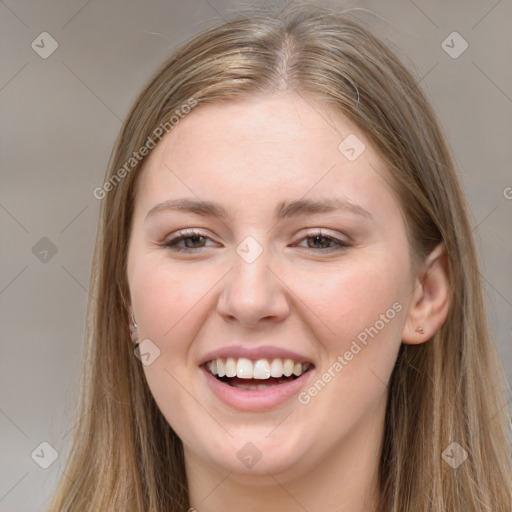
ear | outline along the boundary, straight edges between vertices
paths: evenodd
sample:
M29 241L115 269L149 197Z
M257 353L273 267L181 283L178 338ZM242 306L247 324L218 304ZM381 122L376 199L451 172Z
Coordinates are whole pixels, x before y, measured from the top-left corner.
M137 343L139 338L138 333L138 327L136 322L134 319L133 309L130 303L127 307L127 309L129 317L129 323L130 333L131 339L133 343Z
M127 307L129 321L130 325L134 327L136 330L137 326L137 323L135 317L134 310L133 312L133 308L130 303Z
M432 251L420 268L417 276L402 335L402 343L407 344L419 344L427 341L441 328L447 317L450 306L450 285L447 259L445 246L442 242Z

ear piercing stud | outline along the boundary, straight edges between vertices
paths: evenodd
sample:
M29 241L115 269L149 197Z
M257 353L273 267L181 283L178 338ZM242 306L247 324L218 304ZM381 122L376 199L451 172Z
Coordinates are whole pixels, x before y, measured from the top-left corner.
M417 332L421 334L424 334L424 330L423 327L417 327L416 329L416 333Z
M131 335L131 339L133 343L137 344L138 340L138 334L137 330L139 329L132 312L130 326Z

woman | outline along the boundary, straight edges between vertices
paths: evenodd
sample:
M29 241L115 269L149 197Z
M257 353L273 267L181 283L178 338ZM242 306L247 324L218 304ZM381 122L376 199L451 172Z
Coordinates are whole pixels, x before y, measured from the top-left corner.
M105 183L93 193L103 201L92 278L83 387L74 444L50 510L210 511L225 510L421 511L510 512L512 481L505 381L494 346L489 337L467 208L440 125L417 83L393 53L349 13L334 13L323 8L292 5L278 15L253 12L210 30L188 43L160 70L136 100L115 145Z

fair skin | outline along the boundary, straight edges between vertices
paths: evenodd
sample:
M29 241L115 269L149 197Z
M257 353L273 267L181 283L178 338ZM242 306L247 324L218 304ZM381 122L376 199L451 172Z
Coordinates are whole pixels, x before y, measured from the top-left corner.
M286 91L256 99L198 106L151 151L138 184L128 255L127 277L140 340L149 339L160 349L160 356L144 369L149 387L165 418L183 442L191 505L200 512L245 510L366 512L376 510L378 463L383 434L388 384L400 345L427 342L443 324L449 308L446 260L440 245L419 268L411 268L406 230L398 201L383 177L387 170L365 136L348 119ZM313 369L302 377L306 392L330 369L332 379L306 403L296 395L273 407L239 409L220 400L207 383L200 363L210 351L237 345L252 348L271 346L294 351L313 363ZM341 197L367 211L367 215L344 209L277 218L274 210L280 203L302 199L323 201ZM226 218L163 210L147 215L156 204L179 198L217 202L228 212ZM365 329L374 326L377 331L338 372L332 367ZM355 134L367 147L358 158L351 162L337 147L350 134ZM250 235L264 251L248 264L236 248ZM199 229L201 237L180 241L181 253L163 245L183 229ZM248 442L256 446L261 458L249 468L237 454ZM329 236L348 245L342 249Z

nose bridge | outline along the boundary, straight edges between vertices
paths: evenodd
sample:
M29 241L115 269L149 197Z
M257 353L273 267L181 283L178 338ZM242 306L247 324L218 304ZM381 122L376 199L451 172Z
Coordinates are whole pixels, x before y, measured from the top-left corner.
M228 275L224 289L219 301L219 312L224 316L238 319L241 323L256 324L260 319L269 317L282 319L288 310L288 302L285 295L284 288L276 278L272 266L273 260L271 251L263 247L253 236L247 236L236 248L236 252L233 256L234 260L234 267Z

